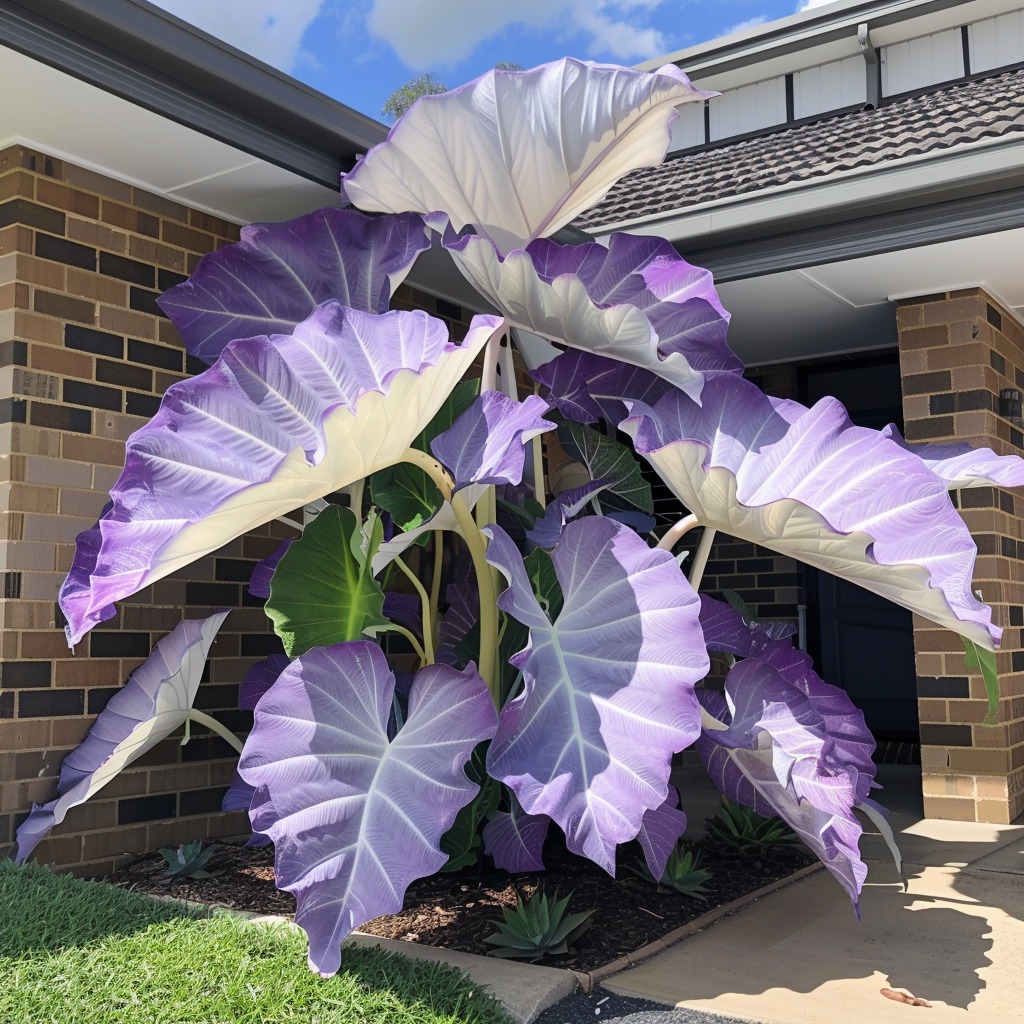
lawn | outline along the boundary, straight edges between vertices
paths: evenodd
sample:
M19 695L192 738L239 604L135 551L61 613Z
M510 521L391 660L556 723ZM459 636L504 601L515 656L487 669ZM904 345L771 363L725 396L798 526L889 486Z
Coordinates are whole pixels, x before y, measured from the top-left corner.
M209 915L98 883L80 880L35 866L20 867L4 860L0 865L0 901L5 925L0 934L0 1021L22 1024L280 1024L510 1024L501 1006L458 971L446 965L422 963L365 949L346 949L343 971L326 981L307 971L304 935L288 927L248 923L221 913Z

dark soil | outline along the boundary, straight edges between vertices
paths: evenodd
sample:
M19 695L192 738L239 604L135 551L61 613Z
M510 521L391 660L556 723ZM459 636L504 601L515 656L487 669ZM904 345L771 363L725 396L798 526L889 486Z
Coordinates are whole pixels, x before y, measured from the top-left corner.
M713 872L704 901L662 890L622 869L639 858L629 847L621 853L617 880L590 862L558 849L545 852L546 871L541 874L511 875L484 865L422 879L409 886L403 911L365 923L360 930L376 935L480 954L492 948L482 940L495 932L504 907L515 907L518 892L527 897L542 882L549 896L572 894L568 913L597 908L590 927L569 954L546 959L548 965L590 972L642 947L706 912L804 867L813 858L801 847L738 857L713 848L701 850L701 866ZM293 896L274 887L273 847L250 848L238 843L216 843L216 852L206 865L211 878L170 881L163 875L167 864L159 854L145 855L107 879L114 884L146 892L262 913L290 916L294 911Z

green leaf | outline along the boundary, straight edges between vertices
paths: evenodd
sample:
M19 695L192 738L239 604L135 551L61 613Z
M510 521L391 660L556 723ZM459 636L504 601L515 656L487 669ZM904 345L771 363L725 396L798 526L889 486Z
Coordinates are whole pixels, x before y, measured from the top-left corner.
M605 479L609 481L608 491L624 499L642 511L653 514L653 498L650 485L642 477L640 464L631 449L617 440L581 424L565 422L558 429L558 441L570 457L583 463L587 468L593 480Z
M549 554L541 548L537 548L523 560L535 595L551 621L556 619L562 608L564 597Z
M388 512L402 531L411 530L433 516L443 502L441 493L423 470L407 463L400 463L371 474L369 478L371 498L374 505ZM429 453L429 444L432 439L452 426L454 422L472 403L479 389L479 380L467 380L459 383L438 412L423 431L411 443L411 447ZM425 533L416 543L425 544L429 538Z
M995 652L978 646L966 637L961 636L965 650L965 664L967 672L981 674L984 682L988 703L988 710L982 724L991 726L998 724L998 705L1000 694Z
M384 593L372 576L371 561L381 534L376 523L370 523L369 541L361 540L362 531L353 511L339 506L328 506L305 530L302 537L292 544L274 572L266 609L289 657L297 657L317 646L324 646L360 638L368 627L388 625L383 613Z
M452 872L479 863L481 843L480 831L487 816L496 810L501 797L501 785L487 774L485 764L486 744L481 744L474 752L466 771L468 777L480 785L480 790L471 802L460 810L451 828L440 839L440 849L449 855L449 859L440 870L444 872Z

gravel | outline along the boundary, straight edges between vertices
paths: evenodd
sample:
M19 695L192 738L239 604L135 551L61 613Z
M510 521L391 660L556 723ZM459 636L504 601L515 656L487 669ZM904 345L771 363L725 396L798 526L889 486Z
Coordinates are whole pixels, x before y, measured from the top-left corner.
M533 1024L601 1024L610 1020L620 1024L749 1024L749 1021L686 1008L672 1008L647 1000L616 995L599 988L589 995L580 993L568 997L551 1007L538 1017Z

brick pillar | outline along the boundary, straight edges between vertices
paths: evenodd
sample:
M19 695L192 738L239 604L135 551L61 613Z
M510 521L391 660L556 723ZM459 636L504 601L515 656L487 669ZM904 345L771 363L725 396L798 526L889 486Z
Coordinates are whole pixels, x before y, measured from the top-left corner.
M973 488L951 494L979 547L973 587L993 609L994 622L1005 630L997 661L1001 691L997 726L981 725L987 707L982 677L966 673L960 637L915 615L914 630L921 729L924 806L928 817L1008 824L1024 811L1024 653L1021 649L1021 627L1024 622L1024 524L1020 518L1024 498L996 488ZM964 441L991 448L998 454L1022 454L1024 434L1019 426L998 415L1000 389L1024 386L1024 325L981 287L902 300L897 305L906 440L911 441Z

